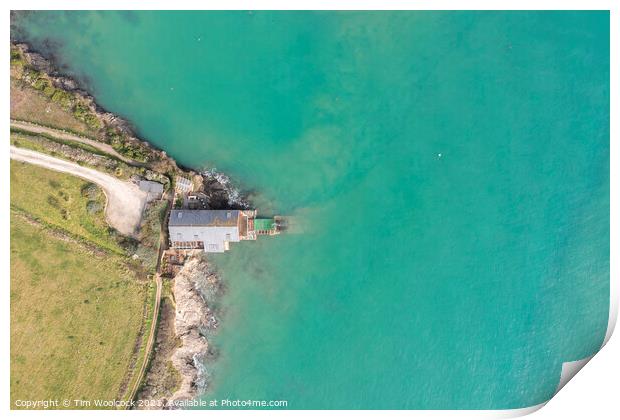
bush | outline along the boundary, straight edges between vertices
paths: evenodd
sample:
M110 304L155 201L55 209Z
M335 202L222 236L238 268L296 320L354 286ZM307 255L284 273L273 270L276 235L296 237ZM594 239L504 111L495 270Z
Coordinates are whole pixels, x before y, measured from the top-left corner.
M91 214L96 214L103 210L103 206L100 202L92 200L91 200L87 202L86 208L88 213Z
M43 94L51 98L54 94L56 91L56 89L50 84L43 89Z
M41 77L41 73L30 67L25 67L22 76L23 80L32 85L35 81L36 81Z
M62 107L66 109L70 109L72 105L73 101L72 95L62 90L58 89L54 93L51 98L52 101L59 104Z
M138 256L142 263L147 269L151 270L155 270L157 264L158 250L141 244L139 244L135 250L134 254Z
M111 228L108 229L108 230L111 237L116 240L117 243L124 249L127 254L134 254L138 248L139 242L133 238L124 236L119 234L118 232Z
M74 107L73 113L75 117L79 119L83 119L89 111L88 107L82 103L78 102Z
M99 188L96 184L90 183L88 183L81 188L81 193L83 197L87 197L92 200L93 200L97 198L99 193Z
M60 206L58 199L52 196L48 196L47 199L48 204L55 208L59 208Z
M69 195L64 191L59 191L58 193L60 197L64 199L64 201L69 201Z
M107 137L110 143L115 150L124 156L128 157L134 160L142 162L146 162L149 160L150 154L149 150L140 143L128 141L121 136L120 135L108 132Z
M10 55L10 61L11 65L14 65L23 66L25 63L24 59L20 51L16 48L11 48Z
M91 113L90 113L85 116L83 121L85 122L87 126L94 129L98 129L102 128L102 126L101 122L97 116Z
M39 77L32 85L32 87L38 90L42 91L49 87L51 84L49 80L43 77Z
M113 129L108 128L106 132L106 138L107 142L113 146L116 149L121 147L123 143L121 134L115 130Z
M102 126L100 121L97 117L91 110L88 106L80 102L78 102L74 107L73 111L73 115L79 120L84 122L91 128L96 129L100 129Z

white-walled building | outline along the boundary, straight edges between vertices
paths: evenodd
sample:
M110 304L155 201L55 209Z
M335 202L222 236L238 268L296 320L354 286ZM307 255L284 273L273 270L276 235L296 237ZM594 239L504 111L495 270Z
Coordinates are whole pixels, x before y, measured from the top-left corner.
M253 240L257 238L253 228L253 221L256 214L255 210L179 210L171 210L168 226L170 243L173 249L202 249L206 252L223 252L229 249L230 243L242 240Z

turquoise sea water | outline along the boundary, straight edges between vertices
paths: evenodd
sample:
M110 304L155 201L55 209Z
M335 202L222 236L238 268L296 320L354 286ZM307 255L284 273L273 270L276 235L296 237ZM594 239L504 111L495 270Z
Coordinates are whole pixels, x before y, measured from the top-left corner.
M104 107L133 121L141 135L189 167L218 167L255 194L260 212L293 215L306 233L236 244L229 253L214 258L227 284L221 331L213 340L220 350L219 360L207 366L211 385L204 398L288 400L290 408L479 408L518 408L549 399L558 384L562 362L584 358L598 349L606 331L609 299L609 14L605 12L401 12L397 13L157 12L42 12L16 20L21 36L42 49L51 48L68 72L82 79Z

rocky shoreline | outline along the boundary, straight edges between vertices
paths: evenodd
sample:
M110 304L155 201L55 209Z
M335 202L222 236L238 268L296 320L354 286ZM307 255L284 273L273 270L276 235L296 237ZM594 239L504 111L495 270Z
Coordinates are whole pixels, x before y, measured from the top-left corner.
M174 310L173 323L171 311L162 315L155 354L138 398L157 402L145 408L175 408L175 403L195 398L207 388L207 377L202 367L204 359L215 358L216 352L209 344L206 335L217 330L218 321L210 305L222 292L221 282L216 272L203 255L196 254L192 256L175 278L171 280L172 295L169 303ZM51 86L52 90L70 93L72 100L70 109L85 107L81 115L86 115L85 120L100 133L97 140L113 146L132 151L128 158L143 157L146 170L163 174L180 173L202 184L213 208L248 208L248 203L227 176L214 170L201 172L181 167L163 151L138 138L130 123L100 107L93 96L81 88L75 80L59 73L51 60L22 42L16 43L11 41L11 60L23 59L24 68L31 73L24 76L24 81L33 87L41 80L44 86ZM166 369L170 364L179 375L178 379ZM160 348L164 349L162 358L157 355ZM18 51L21 57L14 57L14 51Z
M155 174L164 174L177 173L193 180L196 185L201 185L208 198L208 203L212 209L224 208L241 209L250 209L250 204L243 193L236 188L229 176L214 169L197 170L180 165L164 151L159 149L147 141L139 138L130 122L106 110L97 103L94 97L80 87L78 82L71 78L62 74L57 70L52 61L46 58L44 54L35 50L28 44L24 42L11 42L11 50L18 51L28 68L34 70L34 74L27 74L22 77L24 81L33 87L48 84L57 90L68 92L75 97L75 107L80 106L80 117L85 121L89 121L98 135L96 140L110 145L127 158L135 159L136 155L142 158L142 162L136 162L145 168L146 179L153 178Z
M186 401L194 398L206 389L208 382L207 374L202 367L205 360L214 358L216 354L205 335L214 333L219 325L212 303L222 294L222 286L218 274L201 253L195 253L176 276L171 280L174 302L164 302L161 314L156 353L144 386L137 400L149 401L149 405L142 408L153 409L174 409L179 407ZM178 378L169 371L171 366L177 374Z
M212 302L221 292L221 285L218 275L202 254L196 254L186 264L178 275L173 279L174 285L173 289L176 302L175 333L181 341L181 345L172 356L173 365L181 375L182 380L179 388L171 397L172 402L195 398L197 392L205 391L207 384L207 379L204 371L201 367L206 359L214 357L216 353L207 341L206 334L214 332L218 326L218 321L212 308Z
M59 101L64 100L75 106L79 105L79 116L87 125L100 134L96 140L118 147L120 142L131 146L135 154L139 154L144 160L152 165L154 170L161 172L171 171L181 171L197 173L186 168L181 168L174 159L167 156L166 152L157 148L148 142L140 139L131 124L126 120L106 110L98 104L93 96L81 88L77 81L59 72L53 62L24 42L11 42L11 51L18 51L28 68L27 73L23 75L23 80L30 83L35 89L41 85L43 93L48 84L55 90L70 93L78 104L71 103L71 98L64 98L60 97Z

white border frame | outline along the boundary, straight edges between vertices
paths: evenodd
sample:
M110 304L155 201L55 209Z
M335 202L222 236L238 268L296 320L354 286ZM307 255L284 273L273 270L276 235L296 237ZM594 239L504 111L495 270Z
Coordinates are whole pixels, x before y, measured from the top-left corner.
M419 1L376 0L342 1L316 0L312 1L302 0L295 4L282 0L247 1L233 0L227 1L219 0L206 3L195 0L153 1L146 3L128 0L90 0L87 5L92 9L109 10L182 9L196 10L205 9L219 10L274 9L307 10L312 9L335 10L497 10L611 10L610 71L610 139L618 138L618 44L619 5L615 2L599 0L579 1L530 0L497 2L482 0L459 1L455 0ZM592 412L589 406L585 412L584 406L588 401L582 401L578 393L569 398L569 392L576 390L598 399L598 404L607 404L608 411L595 410L598 418L611 418L610 412L618 412L618 404L612 393L618 384L618 378L611 375L609 367L618 372L620 349L616 339L612 346L607 345L603 355L597 355L586 369L588 376L581 379L580 387L569 385L540 415L557 415L562 418L571 418L578 413L582 415ZM443 418L447 416L471 418L495 418L514 417L534 412L546 404L517 410L461 411L327 411L320 413L329 417L351 416L366 418L377 415L404 418ZM10 371L9 339L5 339L1 348L3 377L1 379L0 396L3 400L2 409L14 418L26 418L43 416L51 418L81 417L84 413L76 411L10 411L9 395ZM1 189L6 200L0 207L0 255L6 283L10 277L9 257L9 157L7 140L1 166L2 170ZM618 311L618 224L612 216L610 226L611 251L610 284L610 307L609 322L604 344L608 343L615 327ZM81 9L87 4L68 0L49 2L38 0L9 1L3 19L4 39L9 39L10 25L9 10ZM208 417L227 418L236 417L248 414L257 419L297 417L304 418L314 417L317 413L312 411L209 411ZM610 215L618 214L617 168L619 163L617 146L611 140L610 149ZM4 133L9 133L9 112L7 75L9 68L8 42L2 59L5 76L3 109L5 117L0 123ZM205 416L205 411L162 411L148 412L149 418ZM0 315L4 326L5 338L9 335L9 293L3 293L4 304ZM577 362L563 365L563 378L569 373L567 368L577 368L573 374L586 364ZM87 414L96 418L107 418L111 413L100 411L91 411ZM116 412L120 416L145 416L147 412L123 412ZM608 395L607 399L600 400L600 395Z

